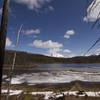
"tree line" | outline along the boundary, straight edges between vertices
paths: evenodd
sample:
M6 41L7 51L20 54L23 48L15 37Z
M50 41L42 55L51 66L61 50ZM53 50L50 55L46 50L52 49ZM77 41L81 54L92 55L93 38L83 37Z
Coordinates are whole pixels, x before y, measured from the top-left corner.
M51 57L39 54L33 54L25 52L18 51L17 54L16 61L15 65L17 66L21 65L19 66L34 66L36 64L52 64L50 63L54 64L52 63L59 64L57 63L64 64L70 64L81 63L79 64L84 63L100 63L100 55L83 56L79 56L70 58L63 58ZM8 50L6 50L5 53L5 58L4 65L12 65L14 55L14 51Z

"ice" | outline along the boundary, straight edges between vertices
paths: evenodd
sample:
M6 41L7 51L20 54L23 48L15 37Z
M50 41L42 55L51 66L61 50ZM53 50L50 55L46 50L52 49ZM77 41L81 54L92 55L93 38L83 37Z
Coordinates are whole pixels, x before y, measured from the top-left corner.
M100 73L95 73L81 72L64 71L51 71L49 72L40 72L27 74L25 73L20 75L16 75L12 78L12 82L10 83L15 84L19 84L26 83L30 85L34 84L33 85L37 84L46 83L66 83L77 80L83 81L94 82L100 82ZM8 80L7 78L6 80Z

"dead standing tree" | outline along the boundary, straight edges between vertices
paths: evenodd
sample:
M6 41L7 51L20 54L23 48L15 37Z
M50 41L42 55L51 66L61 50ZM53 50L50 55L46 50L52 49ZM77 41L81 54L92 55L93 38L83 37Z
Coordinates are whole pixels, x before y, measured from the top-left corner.
M96 8L100 3L100 2L97 1L99 0L95 0L91 1L93 2L91 6L87 12L87 14L86 15L90 14L95 8L96 10ZM97 17L95 21L92 26L92 28L94 28L100 20L100 10L98 8L99 12L98 15L95 17ZM83 56L84 56L97 44L100 40L100 36L92 45L85 53ZM89 5L90 0L87 0L87 5ZM99 22L98 27L100 27L100 23ZM87 17L88 16L86 16L86 17Z
M4 3L3 8L1 21L0 30L0 99L1 97L1 91L2 77L2 73L4 61L5 48L6 38L7 28L8 20L8 16L9 4L10 0L4 0Z

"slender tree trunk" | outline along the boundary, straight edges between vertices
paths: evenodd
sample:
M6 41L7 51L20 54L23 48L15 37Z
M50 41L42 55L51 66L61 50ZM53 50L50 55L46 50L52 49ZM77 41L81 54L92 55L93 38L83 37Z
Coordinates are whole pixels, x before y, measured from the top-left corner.
M2 15L1 21L0 32L0 98L1 98L1 91L2 77L2 73L4 60L5 48L6 38L7 28L8 20L8 16L9 4L10 0L4 0L3 10ZM1 100L1 99L0 99L0 100Z

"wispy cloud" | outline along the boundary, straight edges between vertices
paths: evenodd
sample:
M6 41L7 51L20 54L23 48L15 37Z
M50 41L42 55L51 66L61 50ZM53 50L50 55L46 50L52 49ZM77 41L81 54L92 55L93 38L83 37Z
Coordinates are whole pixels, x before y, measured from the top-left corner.
M36 35L34 35L33 38L38 38L38 36Z
M99 48L95 50L95 52L100 54L100 48Z
M49 3L54 0L14 0L15 2L21 4L25 5L31 10L37 10L43 7L43 5L47 4L45 3Z
M40 32L40 30L38 29L29 29L31 30L29 30L24 31L23 29L24 34L28 35L35 34L39 34Z
M94 55L99 55L100 53L100 48L95 49L91 50L89 54Z
M86 54L85 56L96 55L100 55L100 48L96 48L94 49L93 49ZM85 55L83 54L85 53L81 53L81 56Z
M49 10L54 11L54 7L52 6L48 6Z
M87 22L93 22L97 20L97 18L100 18L100 0L93 0L93 1L87 9L87 16L86 16L82 19Z
M67 49L63 50L64 53L71 53L71 50Z
M73 30L68 30L64 36L64 38L65 38L69 39L71 35L74 35L75 33L75 31Z

